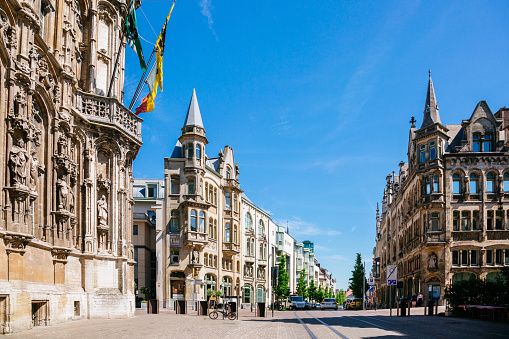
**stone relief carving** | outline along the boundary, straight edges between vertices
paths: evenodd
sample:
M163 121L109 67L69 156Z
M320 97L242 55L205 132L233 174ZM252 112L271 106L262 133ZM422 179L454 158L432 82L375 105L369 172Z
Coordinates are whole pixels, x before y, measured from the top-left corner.
M431 254L428 258L428 268L432 269L436 269L437 267L437 258L436 254Z
M30 175L29 188L33 190L36 190L39 176L43 173L44 173L45 169L44 165L40 164L38 160L38 155L36 151L33 151L31 156Z
M64 179L58 179L57 184L57 188L58 196L57 194L58 200L58 209L61 210L68 210L68 206L69 186L66 180Z

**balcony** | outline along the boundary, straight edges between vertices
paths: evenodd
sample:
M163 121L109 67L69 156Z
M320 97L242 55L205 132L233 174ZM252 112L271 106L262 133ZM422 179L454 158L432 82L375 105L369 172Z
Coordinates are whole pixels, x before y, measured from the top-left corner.
M76 109L81 116L90 122L98 124L101 124L116 128L132 137L141 143L141 123L143 120L130 111L120 103L116 98L112 98L80 92L78 92L77 99L77 105Z
M234 189L240 191L241 191L239 182L235 179L225 179L223 187L225 188L229 188Z
M486 232L487 238L487 240L509 240L509 230L489 230Z
M430 245L434 245L445 244L445 232L441 231L437 232L429 232L424 235L424 243Z
M141 220L149 222L151 225L155 225L156 221L155 220L155 216L152 218L151 218L145 213L133 213L133 219L136 220Z
M209 234L200 232L192 231L186 231L184 235L184 245L192 247L196 246L200 247L205 246L208 242L208 235Z
M223 254L227 256L232 256L237 254L240 253L240 245L230 242L225 242L222 244L223 248Z

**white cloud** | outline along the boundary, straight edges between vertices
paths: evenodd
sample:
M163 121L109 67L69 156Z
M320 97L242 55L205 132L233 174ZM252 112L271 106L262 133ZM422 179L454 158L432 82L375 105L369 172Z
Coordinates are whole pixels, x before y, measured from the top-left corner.
M324 256L323 259L325 259L337 261L341 261L345 262L352 261L343 255L335 254L336 255Z
M354 232L356 230L357 226L355 225L354 225L351 230L351 232Z
M213 33L217 41L219 41L218 37L213 26L213 20L211 10L212 12L213 7L211 1L212 0L201 0L199 4L201 8L201 14L205 16L207 19L207 21L209 28Z
M293 220L288 220L280 219L274 220L278 225L286 227L288 224L290 234L307 235L321 235L336 236L341 234L341 232L335 230L322 228L312 223L304 221L297 217L293 217Z

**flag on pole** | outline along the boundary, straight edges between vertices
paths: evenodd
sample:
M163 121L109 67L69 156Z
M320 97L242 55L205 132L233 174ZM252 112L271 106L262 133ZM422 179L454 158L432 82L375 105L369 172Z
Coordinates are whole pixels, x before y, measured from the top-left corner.
M157 94L157 88L159 87L162 93L163 89L163 57L165 45L165 39L167 24L170 18L173 9L175 4L175 0L174 1L156 43L157 50L156 53L156 57L155 68L154 66L145 81L149 87L149 93L146 97L142 99L142 103L136 108L135 112L137 115L141 113L150 112L154 110L154 100Z
M144 72L148 69L144 58L141 44L138 33L137 25L135 8L135 4L136 0L131 0L131 1L125 23L126 39L129 46L137 53L142 71Z

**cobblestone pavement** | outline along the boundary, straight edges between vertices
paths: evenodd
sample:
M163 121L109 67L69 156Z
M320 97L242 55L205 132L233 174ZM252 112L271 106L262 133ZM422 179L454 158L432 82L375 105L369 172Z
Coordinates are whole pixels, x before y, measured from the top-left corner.
M509 325L504 323L438 316L424 316L422 308L412 309L410 317L396 317L395 309L391 318L388 310L352 311L296 311L276 312L273 319L269 310L267 318L257 318L248 310L240 310L239 319L234 321L218 319L212 320L205 316L187 315L179 315L163 309L159 315L150 315L138 310L135 317L127 319L87 319L58 324L47 327L38 327L31 330L6 336L10 339L19 338L70 338L74 339L85 338L187 338L223 338L228 339L251 338L361 338L382 337L387 338L404 336L418 338L509 338Z

